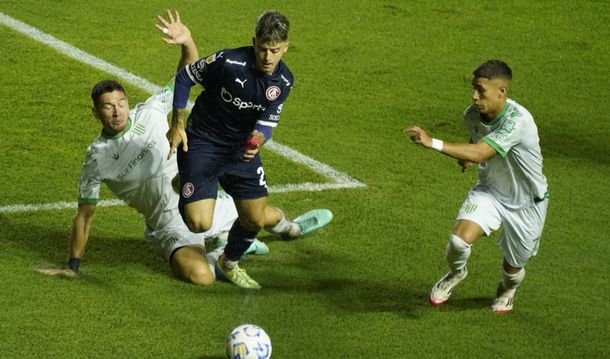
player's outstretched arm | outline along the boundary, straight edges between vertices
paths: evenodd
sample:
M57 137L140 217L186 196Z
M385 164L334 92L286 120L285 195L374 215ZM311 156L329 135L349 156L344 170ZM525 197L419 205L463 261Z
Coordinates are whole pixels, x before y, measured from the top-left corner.
M465 164L468 162L475 163L480 163L496 155L496 151L489 145L482 141L475 144L467 143L449 143L438 139L432 138L426 133L426 131L416 126L412 126L403 130L407 134L413 142L427 148L432 148L450 157L460 160ZM468 167L461 166L465 169Z
M182 51L182 55L177 68L179 69L199 59L199 56L197 48L190 31L187 26L182 23L179 12L175 10L174 14L169 10L167 10L167 19L159 15L157 17L159 23L154 25L157 29L164 34L163 42L172 45L181 45Z
M189 90L192 83L183 84L183 78L186 76L183 68L188 64L196 61L199 57L197 49L189 29L182 23L178 10L174 14L169 10L167 10L167 20L161 16L156 16L159 23L154 26L165 35L164 41L169 44L174 45L180 44L182 48L182 54L178 66L175 84L174 105L176 102L176 93L180 93L180 98L184 100L183 106L173 108L171 124L166 136L169 142L170 148L167 159L169 159L176 153L178 146L182 145L183 151L188 152L188 147L187 138L185 130L185 122L186 114L185 105L188 98Z
M92 226L95 205L89 204L80 204L73 221L70 244L70 258L66 267L67 268L60 268L38 269L37 271L43 274L52 276L57 275L73 278L78 274L80 265L80 259L84 256L85 249L89 236L90 230Z

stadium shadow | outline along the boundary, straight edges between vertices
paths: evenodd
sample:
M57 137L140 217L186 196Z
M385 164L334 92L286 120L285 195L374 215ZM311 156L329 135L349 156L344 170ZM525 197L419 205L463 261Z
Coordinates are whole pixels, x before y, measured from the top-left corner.
M70 225L73 214L61 215L43 214L39 213L24 213L17 215L0 215L0 226L3 232L2 238L8 245L7 252L12 247L31 253L32 257L32 265L41 268L46 268L60 267L64 265L69 254L68 249L70 234ZM82 266L83 271L86 275L87 265L115 266L119 267L136 263L144 266L155 272L170 274L165 262L153 250L148 244L142 234L139 238L122 236L110 237L92 233L87 246L86 256Z
M444 311L455 311L478 310L490 308L490 307L494 299L491 295L488 297L458 298L452 298L441 306L438 308Z
M361 271L362 277L358 277L352 272L344 272L340 270L330 270L330 266L353 268L345 262L345 258L336 257L326 252L314 260L309 260L306 256L284 257L280 260L275 259L273 265L267 264L262 269L256 269L256 277L264 288L277 291L294 292L302 292L308 296L308 300L320 300L325 306L329 305L348 312L391 312L410 319L418 319L423 311L430 307L427 297L430 283L406 279L389 283L376 280L378 273L373 273L369 276Z

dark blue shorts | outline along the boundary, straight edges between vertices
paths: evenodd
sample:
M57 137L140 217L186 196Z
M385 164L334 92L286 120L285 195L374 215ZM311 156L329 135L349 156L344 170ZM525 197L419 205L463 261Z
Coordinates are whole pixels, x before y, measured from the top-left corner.
M218 190L218 184L235 199L254 199L268 196L265 174L259 154L247 162L242 161L244 147L225 147L190 137L188 144L188 152L184 152L178 147L177 157L180 176L181 189L180 204L184 205L198 200L216 198Z

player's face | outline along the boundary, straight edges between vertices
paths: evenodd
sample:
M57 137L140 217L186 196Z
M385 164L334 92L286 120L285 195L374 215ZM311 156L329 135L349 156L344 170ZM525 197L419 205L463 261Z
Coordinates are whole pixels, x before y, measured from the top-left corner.
M277 65L287 51L290 43L287 41L279 42L263 43L254 38L253 37L253 42L257 68L261 71L269 75L273 73Z
M93 114L102 124L104 132L112 136L121 133L126 127L128 122L129 108L128 102L125 94L121 91L113 91L101 95L96 106L92 110Z
M491 79L480 77L476 77L472 79L473 94L472 99L474 104L483 116L490 120L494 119L503 109L508 85L506 81L501 79Z

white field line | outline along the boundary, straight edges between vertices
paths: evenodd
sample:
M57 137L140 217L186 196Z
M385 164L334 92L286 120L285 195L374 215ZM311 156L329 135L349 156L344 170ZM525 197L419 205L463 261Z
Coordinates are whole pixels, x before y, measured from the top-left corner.
M70 208L74 209L78 206L77 202L56 202L58 203L38 204L25 204L11 205L0 207L0 213L32 212L35 211L47 210L60 209L66 209ZM107 207L120 205L124 205L125 203L118 199L112 199L108 200L103 200L99 201L97 205L103 207Z
M67 56L89 65L95 68L114 75L133 85L150 93L158 91L160 87L136 75L77 48L37 29L29 25L0 12L0 23L20 33L49 46ZM266 148L292 161L308 167L312 170L328 179L330 183L305 183L270 186L270 192L279 193L301 191L317 191L337 189L366 187L366 185L343 172L338 171L330 166L318 161L295 150L272 140L268 140ZM0 213L8 213L51 209L72 208L76 207L76 202L58 202L60 203L18 205L0 206ZM112 206L122 204L121 200L107 200L97 203L101 206ZM189 103L189 109L193 104Z

